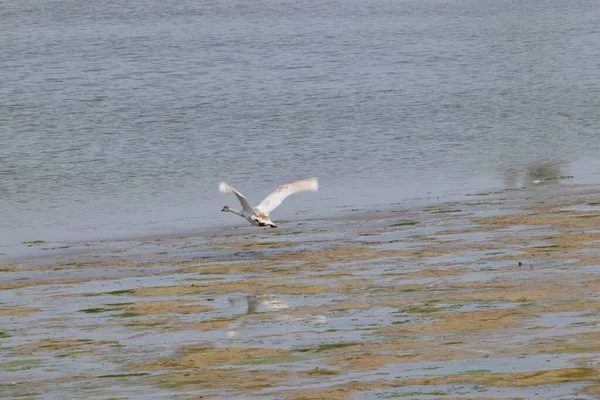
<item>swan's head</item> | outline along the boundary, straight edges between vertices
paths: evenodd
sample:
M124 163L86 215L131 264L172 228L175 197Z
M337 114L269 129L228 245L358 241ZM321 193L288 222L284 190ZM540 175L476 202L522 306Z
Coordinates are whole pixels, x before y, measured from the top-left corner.
M228 206L224 206L221 211L224 212L230 212L231 210Z

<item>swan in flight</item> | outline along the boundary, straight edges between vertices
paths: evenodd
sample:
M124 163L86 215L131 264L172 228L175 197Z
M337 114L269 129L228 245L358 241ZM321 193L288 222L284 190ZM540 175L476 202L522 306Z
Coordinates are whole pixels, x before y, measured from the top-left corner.
M236 195L244 210L240 211L224 206L221 211L234 213L248 220L252 225L259 226L269 226L275 229L276 225L269 218L270 213L281 204L284 199L292 194L305 191L318 191L318 179L312 178L290 183L280 186L262 201L258 206L254 207L241 193L231 186L222 181L219 186L219 191L223 193L232 192Z

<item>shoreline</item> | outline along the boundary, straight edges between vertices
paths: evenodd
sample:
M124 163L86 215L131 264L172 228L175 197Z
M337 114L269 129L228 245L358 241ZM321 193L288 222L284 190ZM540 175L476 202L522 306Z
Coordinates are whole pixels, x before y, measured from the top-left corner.
M200 228L163 228L163 232L144 234L116 234L102 238L98 237L87 240L48 240L44 237L33 236L28 240L16 245L5 245L0 252L0 264L24 262L41 258L69 255L75 255L90 250L86 247L102 247L102 243L116 243L130 241L144 241L162 239L169 240L180 237L201 237L207 235L222 233L231 229L242 229L249 226L245 226L244 221L231 220L231 222L224 222L217 225ZM285 223L297 223L303 221L313 221L317 220L332 221L356 218L376 218L389 214L400 205L403 210L410 211L417 210L424 206L442 204L446 202L456 202L465 201L471 197L477 198L479 194L497 196L511 192L520 191L536 191L550 185L559 189L572 186L579 188L589 185L594 187L595 183L569 183L555 184L557 178L552 178L537 186L533 184L527 187L511 188L489 188L470 193L459 192L447 193L445 197L438 196L407 198L400 203L392 203L374 204L359 206L348 204L329 208L325 214L321 215L317 214L308 219L302 218L302 211L296 212L290 218L279 220ZM11 254L5 252L10 247L19 249Z

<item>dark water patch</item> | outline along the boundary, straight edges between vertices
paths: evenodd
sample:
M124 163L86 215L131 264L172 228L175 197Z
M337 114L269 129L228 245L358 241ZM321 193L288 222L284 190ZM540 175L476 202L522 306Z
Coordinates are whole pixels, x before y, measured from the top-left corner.
M118 290L112 291L105 293L107 294L115 296L134 293L135 289L126 289L122 290Z
M411 221L403 220L405 221L400 221L396 223L389 225L391 227L406 226L410 226L419 224L420 223L415 221Z
M134 312L126 312L119 314L115 314L114 317L123 318L129 318L141 316L141 314Z
M147 376L151 374L149 373L142 372L138 373L131 373L115 374L100 375L96 377L98 378L124 378L128 377Z
M445 396L450 393L444 391L438 390L433 391L414 391L394 392L383 396L383 398L400 398L413 397L418 396L416 397L422 398L425 396L429 397L430 396Z
M336 349L348 347L353 346L357 346L361 344L359 343L332 343L328 344L322 344L317 347L315 351L318 352L322 352Z
M100 308L89 308L87 309L78 310L81 312L88 313L101 313L110 311L114 311L114 309Z

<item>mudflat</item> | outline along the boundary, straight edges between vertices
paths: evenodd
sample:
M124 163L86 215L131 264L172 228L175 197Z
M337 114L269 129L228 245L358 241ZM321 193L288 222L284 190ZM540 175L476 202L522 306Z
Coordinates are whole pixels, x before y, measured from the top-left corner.
M597 398L600 394L600 297L600 186L553 185L468 195L464 201L369 213L349 208L341 217L324 220L280 221L278 230L243 226L191 235L147 238L91 243L82 249L0 265L0 397L65 399L244 398L285 399L480 398Z

